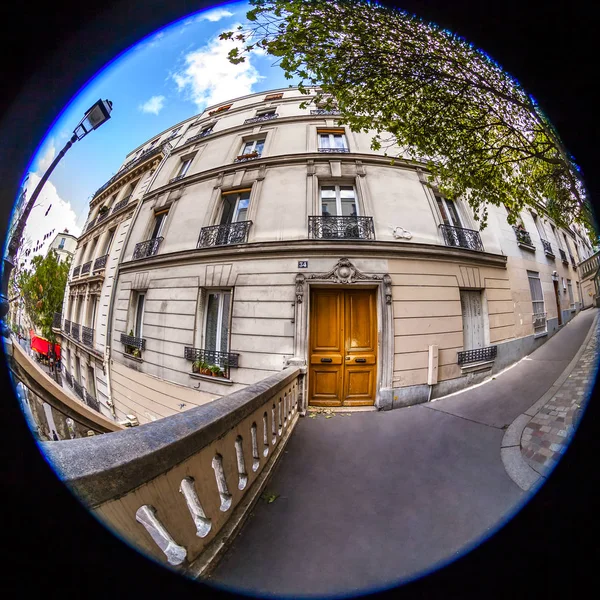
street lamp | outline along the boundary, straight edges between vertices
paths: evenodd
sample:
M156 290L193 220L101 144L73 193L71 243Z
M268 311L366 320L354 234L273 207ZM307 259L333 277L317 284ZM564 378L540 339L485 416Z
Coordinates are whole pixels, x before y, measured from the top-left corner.
M59 162L74 143L99 127L109 119L112 108L112 102L108 100L99 100L86 111L84 117L76 127L71 138L60 152L46 171L32 194L19 218L18 222L14 229L3 260L2 286L0 294L0 306L1 332L3 337L9 338L10 334L9 329L4 322L4 317L9 313L9 306L8 291L10 275L14 266L14 261L21 242L26 223L30 213L44 185Z

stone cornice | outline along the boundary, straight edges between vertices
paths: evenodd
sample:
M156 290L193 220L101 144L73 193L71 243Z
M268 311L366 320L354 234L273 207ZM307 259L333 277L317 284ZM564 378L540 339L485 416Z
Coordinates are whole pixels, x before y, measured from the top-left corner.
M407 258L466 263L476 265L506 268L507 257L503 255L440 245L385 241L371 241L333 242L325 240L293 240L242 244L228 247L224 246L196 249L157 255L139 260L131 260L121 263L119 270L123 272L169 267L177 265L213 260L252 259L264 257L299 255L305 258L330 256L334 257L345 256L364 258Z

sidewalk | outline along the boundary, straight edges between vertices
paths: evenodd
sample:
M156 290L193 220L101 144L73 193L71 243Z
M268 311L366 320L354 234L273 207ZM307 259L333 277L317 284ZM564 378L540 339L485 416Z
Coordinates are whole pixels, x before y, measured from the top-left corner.
M599 347L600 320L597 316L580 351L547 394L513 422L503 441L503 453L510 447L519 447L521 460L516 457L511 461L504 461L508 474L524 490L532 489L543 482L554 468L567 447L583 410L590 397L597 371Z

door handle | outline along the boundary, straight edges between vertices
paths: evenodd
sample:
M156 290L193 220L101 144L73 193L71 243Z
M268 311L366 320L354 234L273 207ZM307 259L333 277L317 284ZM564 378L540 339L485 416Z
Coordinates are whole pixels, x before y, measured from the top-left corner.
M321 358L321 362L324 363L331 363L332 361L332 359L330 358Z
M366 362L366 358L357 358L356 357L355 362L360 363L364 363Z

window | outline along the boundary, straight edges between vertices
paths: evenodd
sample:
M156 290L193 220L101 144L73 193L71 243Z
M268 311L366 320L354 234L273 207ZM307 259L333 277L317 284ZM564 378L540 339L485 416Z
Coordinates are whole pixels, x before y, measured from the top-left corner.
M546 314L544 310L544 303L543 294L539 272L527 271L532 301L534 334L546 332Z
M97 312L97 307L99 300L99 295L90 295L89 298L88 321L87 326L92 329L96 328L95 327L95 323Z
M444 224L448 226L462 228L462 224L454 201L440 196L436 195L436 199L439 210Z
M547 240L546 235L543 224L541 220L536 214L532 213L532 217L541 240Z
M258 110L256 114L256 117L272 117L276 116L276 109L261 109L263 110Z
M155 213L154 223L151 231L151 235L150 239L154 240L160 237L162 233L168 212L168 209L160 212Z
M572 309L575 308L575 304L574 300L572 283L570 279L567 279L567 286L570 306Z
M179 130L180 132L181 127L178 127L173 130L166 139L165 141L169 140L173 138L178 135Z
M214 128L214 124L209 124L211 125L204 126L200 131L200 135L206 135L210 134L213 130Z
M143 330L143 318L145 299L145 293L137 293L137 298L135 298L135 309L133 331L134 337L138 338L142 338Z
M80 357L76 355L75 360L75 381L81 385L81 368Z
M358 204L356 198L355 191L353 186L333 185L321 186L320 196L322 216L326 217L337 216L358 216Z
M318 137L319 151L348 151L348 147L346 137L344 130L318 130Z
M220 224L223 225L239 222L248 220L247 219L250 195L250 190L240 192L235 192L223 194L223 211L221 217Z
M551 227L552 231L557 243L557 245L559 249L563 249L563 247L560 238L554 225L551 225Z
M260 157L264 148L265 138L245 142L242 149L240 156L244 156L256 154L259 158Z
M96 392L95 377L95 373L92 367L88 365L87 370L87 391L93 398L97 398Z
M66 239L67 238L61 238L58 248L61 249L63 249L65 245Z
M228 352L229 348L229 326L231 299L231 290L210 290L207 295L206 300L204 332L204 349L211 351L224 352Z
M106 239L104 246L103 255L107 255L109 253L112 242L113 241L116 229L114 228L109 230Z
M192 157L188 157L186 158L182 158L179 169L177 174L171 181L179 180L185 176L192 162Z

